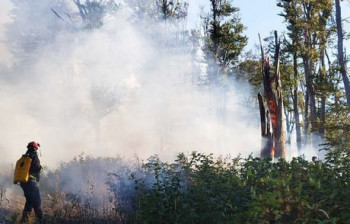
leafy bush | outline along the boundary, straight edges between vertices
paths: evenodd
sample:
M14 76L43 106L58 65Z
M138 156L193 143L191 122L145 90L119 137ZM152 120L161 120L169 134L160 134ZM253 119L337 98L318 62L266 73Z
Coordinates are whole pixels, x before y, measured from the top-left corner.
M177 158L173 163L163 162L156 156L152 156L144 163L128 161L121 158L95 158L82 156L69 162L63 164L55 171L46 170L43 174L41 185L46 220L50 223L211 223L350 223L350 151L343 148L330 151L324 161L308 161L300 157L287 161L282 159L278 161L267 159L249 157L244 159L239 157L235 158L225 157L215 158L211 155L194 152L189 155L179 154ZM6 208L0 212L0 219L8 221L17 219L20 211L13 211ZM6 190L4 186L2 193Z
M350 167L349 154L343 153L330 153L325 161L307 161L301 158L294 158L289 163L282 159L274 163L269 159L254 158L250 156L246 159L236 158L224 158L214 159L212 156L194 152L188 158L183 154L179 155L175 163L170 164L161 162L157 157L152 157L143 166L141 173L136 173L132 175L136 185L138 205L135 214L135 220L139 223L350 223L350 198L349 173Z

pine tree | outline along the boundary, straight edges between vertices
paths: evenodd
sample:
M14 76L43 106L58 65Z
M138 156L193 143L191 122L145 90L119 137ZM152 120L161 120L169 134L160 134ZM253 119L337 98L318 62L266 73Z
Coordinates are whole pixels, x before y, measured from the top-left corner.
M221 73L226 75L228 69L235 65L243 49L247 43L247 37L243 33L244 27L240 20L238 13L239 9L233 6L231 0L210 0L210 12L208 16L204 18L204 30L206 37L206 49L211 60L213 60L212 68L210 79L211 82L217 82Z

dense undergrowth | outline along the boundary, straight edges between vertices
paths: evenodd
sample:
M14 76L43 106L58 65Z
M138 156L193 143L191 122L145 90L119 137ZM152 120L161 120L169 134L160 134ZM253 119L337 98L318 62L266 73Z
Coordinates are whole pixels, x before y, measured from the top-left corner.
M211 156L198 153L194 153L188 157L180 154L175 164L166 164L154 158L144 165L145 171L148 175L152 174L155 182L150 185L145 182L145 178L136 178L138 206L135 214L137 222L150 223L350 223L350 200L349 171L350 165L349 154L330 153L325 162L317 161L310 162L300 158L294 158L290 163L282 159L276 162L266 159L249 157L245 159L222 159L214 160Z
M164 163L156 156L152 156L145 162L132 162L121 159L83 157L64 164L55 171L46 171L42 178L41 188L44 200L44 209L48 223L350 223L350 152L344 150L340 152L334 151L328 154L325 161L308 161L301 158L294 158L290 161L281 160L277 161L250 157L244 159L240 158L213 158L213 156L195 152L189 155L179 154L176 160L172 163ZM1 205L5 223L13 223L20 211L5 214L6 208Z

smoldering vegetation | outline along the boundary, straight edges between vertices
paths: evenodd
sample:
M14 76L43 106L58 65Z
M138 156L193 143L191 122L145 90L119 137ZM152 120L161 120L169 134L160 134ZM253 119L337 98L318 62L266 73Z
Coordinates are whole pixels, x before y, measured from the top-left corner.
M114 222L124 223L128 221L135 211L135 185L131 177L131 173L137 172L141 169L141 165L137 158L130 159L114 158L95 158L81 155L68 162L62 164L56 171L49 171L45 173L42 184L42 191L47 193L47 203L46 208L48 212L48 219L55 223L69 222L74 223L101 223L105 222L110 223L116 223Z
M139 177L143 176L141 162L137 158L123 159L119 157L111 158L94 157L79 155L72 160L61 164L57 169L52 170L46 167L44 169L41 176L40 187L42 197L43 207L46 215L46 222L53 223L125 223L130 221L135 212L136 204L135 182L132 178L132 173ZM12 223L19 219L21 208L24 204L24 197L19 186L15 186L10 184L12 180L12 172L2 173L0 177L2 185L0 187L1 211L0 220L6 223ZM150 177L150 183L152 185L152 181Z
M91 157L82 154L73 158L73 160L62 163L55 169L44 168L41 176L40 187L42 198L43 207L46 222L51 223L125 223L133 222L136 218L135 213L138 205L137 198L136 184L138 179L142 179L148 186L152 186L156 181L151 171L147 168L148 164L153 164L157 156L152 157L144 162L135 157L129 159L118 157ZM12 169L7 172L3 172L0 176L1 183L0 188L0 200L1 204L0 221L7 223L11 223L19 220L20 212L25 202L21 188L12 184Z

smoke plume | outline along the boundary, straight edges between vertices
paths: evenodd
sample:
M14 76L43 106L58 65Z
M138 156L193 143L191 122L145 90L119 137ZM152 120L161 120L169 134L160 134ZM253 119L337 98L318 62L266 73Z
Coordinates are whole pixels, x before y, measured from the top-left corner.
M1 135L3 139L0 143L1 163L13 163L25 149L26 144L33 139L41 144L42 163L52 167L81 153L94 156L129 156L136 154L144 159L156 153L163 159L173 159L178 152L189 152L193 150L217 154L239 154L260 153L260 133L258 110L252 106L257 103L249 100L249 88L242 83L238 84L228 78L225 88L201 84L199 78L205 76L195 63L196 53L187 28L183 24L159 23L144 21L137 23L129 19L132 12L122 4L114 15L106 16L101 27L94 29L82 29L77 18L77 10L72 6L62 4L62 1L37 1L32 6L24 3L13 7L11 13L13 21L6 24L6 47L11 53L12 67L2 64L0 86ZM76 13L65 16L69 10ZM60 19L52 9L65 20Z

